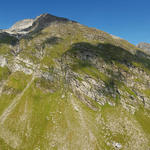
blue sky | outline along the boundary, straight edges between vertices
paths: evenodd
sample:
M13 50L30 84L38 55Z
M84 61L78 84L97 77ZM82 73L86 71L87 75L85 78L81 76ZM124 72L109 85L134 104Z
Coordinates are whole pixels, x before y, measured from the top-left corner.
M49 13L54 15L59 16L65 17L79 22L90 27L94 27L125 39L134 44L136 44L142 41L150 43L150 0L1 0L0 9L0 29L4 28L8 28L15 22L27 18L33 18L43 13Z

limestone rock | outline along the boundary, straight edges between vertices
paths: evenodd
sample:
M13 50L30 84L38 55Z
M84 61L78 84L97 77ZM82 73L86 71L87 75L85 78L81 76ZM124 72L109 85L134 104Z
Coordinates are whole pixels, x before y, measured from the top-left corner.
M1 56L0 57L0 66L3 67L7 65L7 61L5 57Z

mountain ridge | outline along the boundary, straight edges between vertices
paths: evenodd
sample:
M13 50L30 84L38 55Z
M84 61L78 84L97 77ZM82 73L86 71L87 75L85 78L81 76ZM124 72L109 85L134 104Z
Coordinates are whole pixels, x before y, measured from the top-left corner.
M53 15L46 13L44 14L40 14L42 15L38 16L34 19L25 19L17 22L13 25L9 29L1 30L1 32L6 32L13 35L18 35L16 34L24 35L30 33L28 32L32 32L33 28L34 30L39 30L49 25L53 22L58 21L69 21L68 19L61 17L57 17ZM35 28L40 28L38 29L34 29Z

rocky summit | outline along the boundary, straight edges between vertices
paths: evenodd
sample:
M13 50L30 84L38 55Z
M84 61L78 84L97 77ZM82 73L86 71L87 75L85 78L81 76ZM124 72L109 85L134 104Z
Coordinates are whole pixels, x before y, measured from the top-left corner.
M143 50L133 45L125 40L102 31L79 24L78 22L48 14L43 14L34 19L27 19L18 22L9 29L5 30L0 30L0 150L149 150L150 146L150 55Z

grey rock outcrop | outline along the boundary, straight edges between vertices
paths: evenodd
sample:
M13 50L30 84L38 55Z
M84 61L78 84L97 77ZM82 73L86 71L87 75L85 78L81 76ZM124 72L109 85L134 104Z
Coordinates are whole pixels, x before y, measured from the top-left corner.
M29 32L30 31L30 27L31 27L34 21L34 19L26 19L21 21L20 21L16 23L9 29L5 30L7 33L12 34L17 34L15 33L21 34L25 34Z

